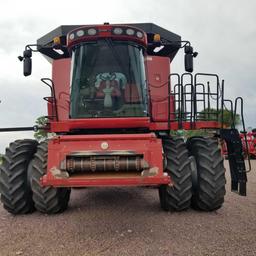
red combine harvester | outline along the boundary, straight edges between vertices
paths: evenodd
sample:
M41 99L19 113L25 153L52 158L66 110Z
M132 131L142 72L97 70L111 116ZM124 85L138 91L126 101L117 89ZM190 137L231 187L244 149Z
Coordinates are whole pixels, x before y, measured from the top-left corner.
M40 52L52 63L52 78L40 79L51 89L51 96L43 98L47 101L49 122L47 127L31 127L1 128L2 132L23 130L44 129L56 135L40 143L29 139L15 141L7 148L1 168L0 179L1 197L4 208L13 214L28 213L35 209L48 214L62 212L67 208L72 187L131 186L158 186L161 207L165 210L182 211L191 206L199 210L210 211L220 208L224 202L225 188L225 173L218 138L224 139L228 147L232 184L232 190L246 196L246 174L241 141L237 129L223 129L222 123L224 102L229 100L224 99L224 81L220 81L218 75L201 73L193 74L193 59L196 55L189 41L182 41L180 36L151 23L112 25L106 23L102 25L70 26L61 26L39 39L36 44L26 46L23 55L18 58L24 63L24 76L31 75L31 62L32 52ZM170 131L176 131L181 129L188 130L207 129L216 130L214 137L191 137L187 141L170 135ZM185 50L185 70L189 72L181 75L170 72L170 64L181 47ZM208 113L209 109L216 109L216 113Z

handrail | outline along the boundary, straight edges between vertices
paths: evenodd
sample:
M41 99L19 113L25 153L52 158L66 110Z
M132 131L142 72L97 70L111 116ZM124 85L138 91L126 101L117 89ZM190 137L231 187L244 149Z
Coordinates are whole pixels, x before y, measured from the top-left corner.
M56 121L60 120L58 118L57 102L55 92L55 88L53 80L49 78L42 78L41 81L49 87L51 91L51 96L53 99L53 103L55 104L52 104L52 113L55 113L56 117ZM51 82L51 84L47 83L50 82Z
M243 108L243 98L241 97L237 97L235 100L235 104L233 118L233 119L235 123L235 119L237 114L237 107L239 100L240 102L240 112L242 124L244 137L245 140L246 150L248 158L248 170L246 170L246 172L250 172L252 168L251 169L251 164L249 150L247 137L246 133L247 134L245 127L244 117Z

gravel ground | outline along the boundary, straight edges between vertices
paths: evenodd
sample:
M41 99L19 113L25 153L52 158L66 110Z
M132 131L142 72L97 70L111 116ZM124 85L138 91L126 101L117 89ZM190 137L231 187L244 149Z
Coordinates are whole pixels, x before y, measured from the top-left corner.
M248 197L242 197L230 192L228 180L226 200L222 208L218 211L209 213L197 212L192 209L182 213L166 213L160 209L157 189L150 188L96 188L73 190L71 195L70 206L68 210L60 215L48 216L36 212L29 215L13 216L0 207L0 256L15 255L63 255L74 255L78 256L95 255L195 255L256 255L256 159L253 163L254 172L249 173L248 192Z

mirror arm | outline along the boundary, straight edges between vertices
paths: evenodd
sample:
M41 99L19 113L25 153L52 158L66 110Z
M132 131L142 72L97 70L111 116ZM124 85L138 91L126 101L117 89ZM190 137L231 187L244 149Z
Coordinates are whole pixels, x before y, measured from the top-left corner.
M23 61L23 72L24 76L28 76L31 75L32 69L32 53L35 52L39 52L38 47L47 48L54 48L52 47L47 47L43 45L34 44L30 44L25 46L25 50L23 52L23 56L18 56L18 59L21 61Z
M40 46L41 48L41 45L34 44L30 44L25 46L25 50L29 50L33 52L38 52L38 50L37 49L33 49L32 47L36 47Z

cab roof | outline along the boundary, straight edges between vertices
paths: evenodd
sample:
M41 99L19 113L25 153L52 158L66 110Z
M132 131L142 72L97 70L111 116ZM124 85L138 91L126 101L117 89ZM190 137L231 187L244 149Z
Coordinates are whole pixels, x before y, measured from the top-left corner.
M112 25L127 25L139 28L140 29L147 33L147 37L149 44L147 48L147 53L150 55L162 56L169 57L171 62L180 48L181 44L181 36L178 35L159 26L152 23L130 23L128 24L109 24ZM62 45L66 45L66 37L69 32L80 27L86 26L84 25L62 25L43 36L37 40L38 47L38 51L45 55L51 59L58 59L70 57L68 51L64 51L64 54L60 55L50 47L53 43L53 37L60 37ZM155 46L149 43L152 42L154 34L160 34L161 40L165 43L163 48L160 51L154 52Z

